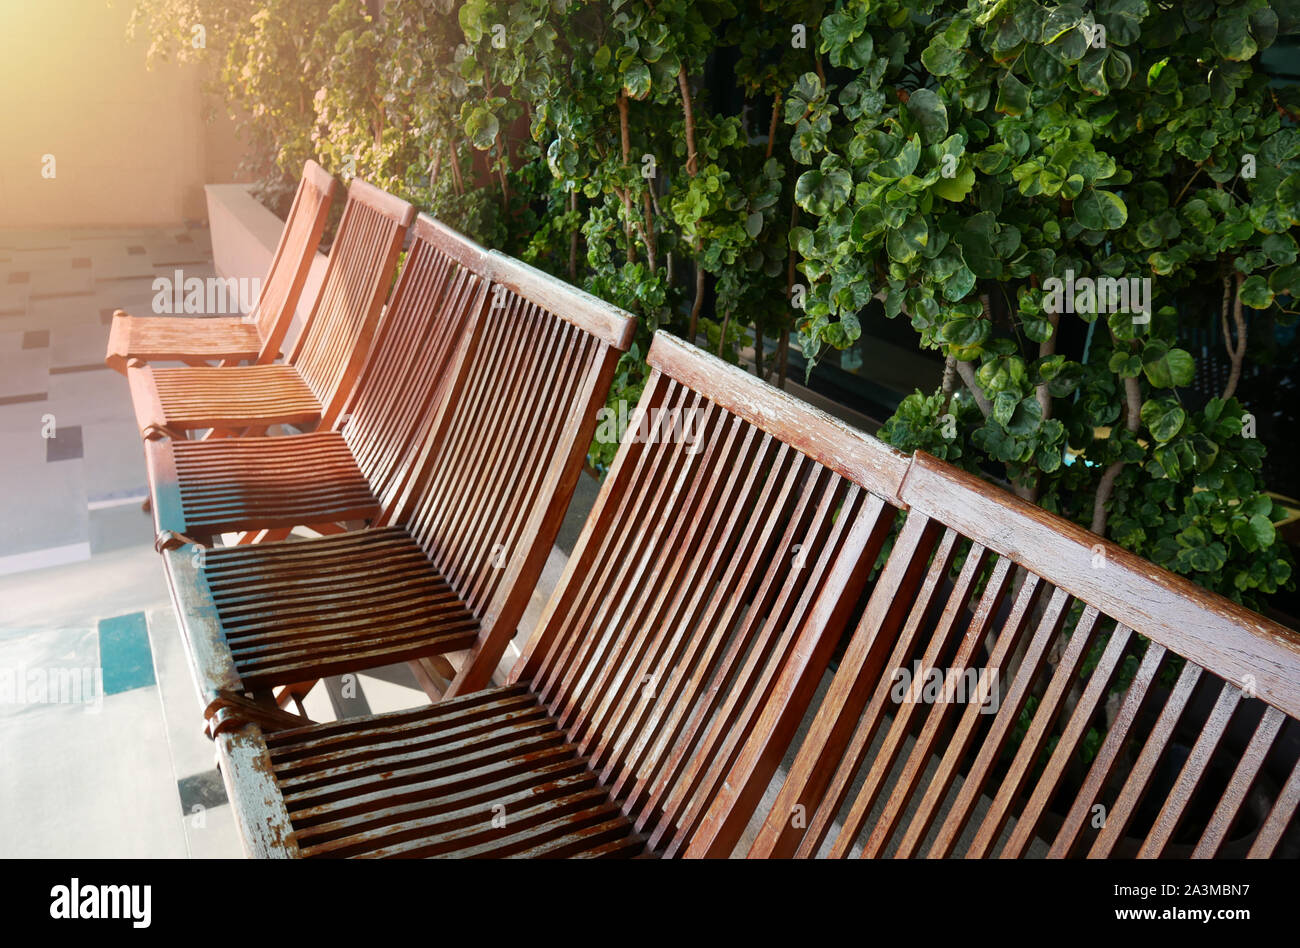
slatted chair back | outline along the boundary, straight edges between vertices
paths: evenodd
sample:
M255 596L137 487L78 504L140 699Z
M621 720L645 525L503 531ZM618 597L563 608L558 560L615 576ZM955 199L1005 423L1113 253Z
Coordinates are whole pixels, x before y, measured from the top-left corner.
M360 375L341 431L377 499L385 505L396 500L412 468L411 454L425 439L433 412L453 367L453 358L472 320L478 317L487 293L490 256L484 248L423 213L412 228L412 243L369 357Z
M390 520L405 525L459 597L480 620L481 631L445 697L486 685L515 631L559 529L582 468L619 356L631 345L635 318L538 270L495 252L491 252L491 291L480 319L475 320L457 355L456 372L432 422L412 477Z
M1300 753L1300 637L1063 520L927 455L917 454L902 485L908 516L805 742L750 854L756 856L1163 856L1270 855L1289 828L1294 848Z
M651 369L644 392L565 572L509 681L526 683L598 772L600 781L656 854L729 853L785 751L893 521L906 459L895 451L748 374L660 332L648 354ZM799 683L776 708L766 703L782 670ZM738 758L747 737L753 753L742 764Z
M416 211L412 205L357 178L349 186L348 198L329 257L320 292L309 317L288 359L322 406L320 428L331 428L341 413L368 352L390 288L391 275Z
M338 189L337 181L312 159L306 164L265 280L260 289L256 302L246 317L256 325L263 345L257 360L260 364L272 362L279 357L325 228L332 203Z

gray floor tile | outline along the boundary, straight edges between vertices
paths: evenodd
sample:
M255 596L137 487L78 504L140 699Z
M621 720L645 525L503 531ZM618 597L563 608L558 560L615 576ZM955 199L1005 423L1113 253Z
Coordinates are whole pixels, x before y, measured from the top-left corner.
M82 437L82 428L78 425L63 425L58 427L54 437L46 439L46 463L82 459L84 452L84 447Z

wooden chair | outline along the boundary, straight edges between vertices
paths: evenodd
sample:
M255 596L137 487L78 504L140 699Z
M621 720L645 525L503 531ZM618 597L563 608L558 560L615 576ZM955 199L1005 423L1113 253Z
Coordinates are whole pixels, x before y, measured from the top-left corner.
M424 439L459 341L486 301L490 259L487 250L423 214L414 223L412 246L346 411L329 430L271 438L265 437L146 441L146 456L160 550L193 541L210 546L215 535L246 530L248 539L283 538L293 526L310 526L321 532L341 532L340 522L375 519L397 499L413 466L411 454Z
M525 265L492 253L488 269L494 292L462 338L453 373L397 501L374 529L308 540L263 543L202 551L188 544L163 553L172 593L190 649L210 730L217 732L246 714L259 715L240 696L282 690L267 706L271 721L284 721L276 710L321 676L464 652L464 665L447 690L451 694L483 684L513 636L553 544L582 468L620 354L629 346L636 323L631 316Z
M372 341L407 229L416 215L413 206L360 180L354 179L331 251L321 290L287 362L240 366L158 368L132 362L127 371L137 422L144 438L180 437L209 428L213 436L242 431L258 433L275 424L330 427L338 417Z
M1135 556L1096 535L924 454L917 454L901 487L908 516L786 782L749 855L754 856L1110 856L1269 856L1288 829L1295 856L1300 779L1300 636ZM929 695L912 689L923 676L935 686Z
M337 188L336 180L315 162L308 160L272 261L254 307L244 316L212 316L205 318L166 316L134 317L121 310L114 312L105 361L108 366L126 375L129 362L177 361L199 366L215 360L227 365L242 362L271 363L278 358L322 236Z
M907 458L741 371L660 332L649 351L650 376L628 432L538 628L506 683L414 710L291 729L236 716L216 736L223 771L247 853L259 856L620 856L723 852L734 843L784 753L892 524ZM802 682L771 702L777 682Z

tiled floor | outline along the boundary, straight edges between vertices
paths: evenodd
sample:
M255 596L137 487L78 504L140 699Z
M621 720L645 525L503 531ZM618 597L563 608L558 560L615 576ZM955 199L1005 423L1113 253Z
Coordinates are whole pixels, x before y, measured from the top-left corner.
M210 241L204 227L182 226L164 230L0 231L0 856L231 857L240 852L211 745L201 734L198 704L157 555L152 548L152 520L141 508L147 481L125 380L102 364L111 313L119 307L145 316L150 312L155 276L212 276ZM425 700L404 668L359 675L356 690L328 680L307 697L308 711L318 720L408 706Z
M238 843L209 747L197 728L198 710L151 536L151 518L139 509L147 481L125 381L102 364L111 313L117 307L148 314L154 275L182 266L188 276L212 276L209 238L204 228L181 226L164 230L0 232L0 856L238 856Z

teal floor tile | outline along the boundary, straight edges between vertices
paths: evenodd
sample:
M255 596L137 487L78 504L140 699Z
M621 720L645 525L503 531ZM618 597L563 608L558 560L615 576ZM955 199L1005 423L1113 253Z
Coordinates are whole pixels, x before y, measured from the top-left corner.
M136 612L99 621L100 653L103 675L103 689L106 696L156 684L145 613Z

